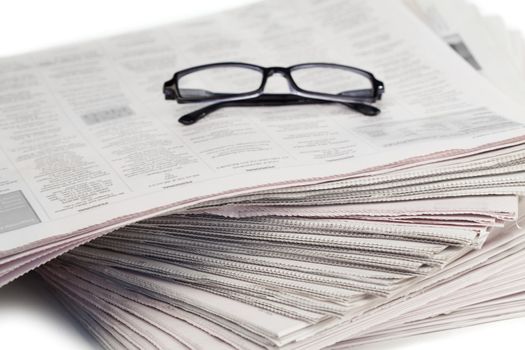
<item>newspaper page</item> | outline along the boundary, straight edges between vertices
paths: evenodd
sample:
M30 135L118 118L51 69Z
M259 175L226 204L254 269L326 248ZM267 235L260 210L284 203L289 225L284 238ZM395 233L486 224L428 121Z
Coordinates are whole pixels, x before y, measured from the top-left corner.
M344 178L372 167L386 168L459 156L524 142L522 109L494 88L416 19L399 1L335 1L321 2L269 1L212 17L0 60L0 255L5 257L68 235L106 230L199 201L261 189ZM285 66L306 61L337 62L367 69L386 82L387 94L380 106L383 111L378 118L367 118L336 106L225 109L191 127L178 124L176 118L196 106L181 106L163 100L160 87L176 70L199 64L231 60ZM294 16L297 6L302 8L302 16Z

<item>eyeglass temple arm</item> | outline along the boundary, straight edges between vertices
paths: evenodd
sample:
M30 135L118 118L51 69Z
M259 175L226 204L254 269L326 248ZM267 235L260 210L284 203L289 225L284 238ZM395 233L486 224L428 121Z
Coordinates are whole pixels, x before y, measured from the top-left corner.
M339 102L312 98L308 98L290 94L264 94L251 99L224 101L215 103L204 107L189 113L179 118L179 122L186 125L191 125L213 112L221 108L228 107L259 106L275 106L305 104L339 103L353 110L368 116L375 116L380 113L380 109L364 103L354 102Z

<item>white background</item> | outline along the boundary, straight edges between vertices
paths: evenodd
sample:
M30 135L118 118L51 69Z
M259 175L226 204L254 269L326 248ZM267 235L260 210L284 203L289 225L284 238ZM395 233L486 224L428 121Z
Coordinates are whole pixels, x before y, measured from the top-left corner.
M0 10L0 56L6 56L62 44L109 35L189 18L218 11L253 2L253 0L185 0L144 0L140 1L126 0L88 0L84 1L64 0L2 0ZM63 311L41 282L30 274L0 289L0 349L80 350L97 348L79 326ZM366 349L426 350L443 349L510 350L525 349L525 318L427 335L366 347ZM472 0L481 8L482 12L501 15L511 27L518 28L525 32L525 2L521 0Z

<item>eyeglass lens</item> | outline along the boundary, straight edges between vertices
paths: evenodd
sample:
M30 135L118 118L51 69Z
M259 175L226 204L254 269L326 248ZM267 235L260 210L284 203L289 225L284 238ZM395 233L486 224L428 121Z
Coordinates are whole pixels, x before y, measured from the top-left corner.
M263 77L262 71L238 66L218 66L195 71L181 77L178 82L181 97L186 98L212 98L219 94L242 94L251 92L256 90L260 87Z

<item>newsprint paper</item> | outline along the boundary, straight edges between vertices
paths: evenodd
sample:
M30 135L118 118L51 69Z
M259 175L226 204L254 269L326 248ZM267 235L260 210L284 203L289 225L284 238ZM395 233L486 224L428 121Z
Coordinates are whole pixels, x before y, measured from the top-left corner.
M511 36L497 21L482 18L475 8L458 1L269 0L217 15L0 60L0 286L35 268L59 298L105 349L341 349L403 336L521 315L525 310L524 239L522 228L525 187L525 120L522 100L524 63L511 57L524 46L521 36ZM366 117L338 105L224 108L193 126L180 125L177 118L197 107L164 101L160 87L177 70L201 64L235 60L267 66L286 66L306 62L333 62L364 68L385 82L386 90L378 117ZM484 30L487 40L481 42L474 33ZM267 92L284 92L278 83ZM502 50L493 56L488 43ZM318 86L328 83L319 76ZM470 26L461 19L474 19ZM503 67L499 76L496 61Z

